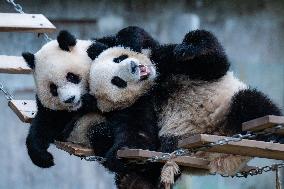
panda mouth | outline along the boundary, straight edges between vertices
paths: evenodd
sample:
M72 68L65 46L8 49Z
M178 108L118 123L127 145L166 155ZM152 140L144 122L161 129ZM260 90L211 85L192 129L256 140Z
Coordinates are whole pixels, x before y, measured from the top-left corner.
M74 110L76 110L80 108L81 106L81 102L79 99L79 101L73 104L69 107L69 109Z
M144 80L148 78L149 77L151 72L148 66L144 65L139 65L138 68L139 68L140 76L140 80Z

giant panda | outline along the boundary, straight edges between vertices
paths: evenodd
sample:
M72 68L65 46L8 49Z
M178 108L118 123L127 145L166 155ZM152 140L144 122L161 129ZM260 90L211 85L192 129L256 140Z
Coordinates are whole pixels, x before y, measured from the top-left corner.
M38 166L43 168L47 168L54 165L53 156L47 150L50 144L57 140L61 139L64 128L71 119L86 111L85 105L87 106L82 97L88 92L88 78L90 66L92 61L88 55L88 51L91 45L99 48L104 45L99 43L95 43L89 40L76 40L76 38L67 31L61 31L58 36L57 40L53 40L44 45L38 52L34 54L27 52L23 53L22 55L28 66L32 69L36 88L36 93L37 113L31 124L26 141L27 151L33 163ZM77 138L71 138L68 140L77 142ZM102 120L99 114L98 119Z
M266 115L281 115L280 110L266 95L249 87L234 76L229 70L230 65L222 46L213 34L204 30L197 30L187 33L181 44L158 45L146 35L144 30L134 27L129 27L118 32L124 36L129 36L131 32L138 32L143 45L131 47L131 43L138 41L125 38L125 44L130 44L130 48L126 48L123 44L119 46L114 45L104 51L95 59L90 71L90 93L96 97L98 108L103 112L116 112L111 118L109 126L116 129L113 133L117 136L114 140L120 144L112 147L105 157L110 159L110 167L120 164L116 159L116 151L122 147L144 147L139 138L145 134L131 129L144 126L148 134L147 122L151 115L158 127L158 133L161 145L160 151L170 152L177 148L177 140L185 136L203 133L221 135L230 135L241 132L241 124L246 121ZM195 156L210 159L209 172L222 174L233 175L243 167L251 158L242 156L198 152ZM144 54L145 59L141 59L134 56L132 51L138 54ZM148 46L147 50L142 48ZM120 41L116 39L110 41Z

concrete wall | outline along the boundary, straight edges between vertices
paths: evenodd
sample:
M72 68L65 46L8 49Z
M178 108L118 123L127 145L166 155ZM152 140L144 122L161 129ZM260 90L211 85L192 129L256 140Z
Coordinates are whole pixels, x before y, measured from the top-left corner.
M123 27L130 25L137 25L143 27L159 40L164 43L181 41L183 37L189 30L201 28L213 31L225 47L228 56L232 63L231 69L244 81L268 94L278 105L284 109L284 59L283 55L284 39L283 31L284 27L284 2L280 0L271 1L263 0L253 0L249 1L241 0L228 1L224 0L166 1L152 1L148 0L140 1L129 0L125 1L99 1L83 0L79 1L71 0L66 1L52 0L47 1L41 0L18 1L27 13L41 13L45 15L60 29L67 29L74 33L80 38L86 39L115 33ZM24 143L28 129L28 125L21 123L7 106L4 96L0 95L0 145L1 149L0 158L0 188L35 188L87 188L106 189L113 188L113 176L105 171L102 167L95 163L82 161L78 158L69 155L53 147L51 151L55 156L56 166L48 170L43 170L36 167L31 163L27 155ZM216 176L186 178L180 185L180 188L192 187L197 188L270 188L274 186L274 179L273 174L266 173L261 176L244 179L226 179ZM0 33L0 54L15 55L20 55L22 51L36 52L45 41L41 38L37 38L37 34L27 33ZM0 74L0 81L4 83L17 99L34 99L34 94L30 91L35 87L31 76L23 75L14 75ZM0 12L14 12L10 5L3 0L0 4ZM56 34L51 35L54 39ZM259 164L259 160L254 163Z

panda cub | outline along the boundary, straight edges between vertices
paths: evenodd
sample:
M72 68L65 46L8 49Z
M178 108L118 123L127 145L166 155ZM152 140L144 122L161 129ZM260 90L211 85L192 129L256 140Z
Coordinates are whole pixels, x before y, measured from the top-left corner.
M110 112L109 126L114 130L114 145L105 156L110 159L109 166L114 167L119 164L116 158L116 151L120 148L126 146L132 148L142 147L145 149L160 146L155 137L157 126L161 143L161 150L165 152L170 152L177 148L177 140L182 137L201 133L221 135L230 135L241 132L241 124L246 121L266 115L281 115L280 110L269 98L262 93L249 87L237 79L229 69L230 65L222 46L213 34L204 30L198 30L187 33L181 44L159 45L148 46L148 54L142 59L131 54L144 52L141 47L139 52L128 48L115 46L104 51L96 58L91 68L90 87L90 93L96 97L98 108L104 112ZM243 167L250 158L241 156L212 153L197 153L196 156L210 160L210 172L233 175ZM134 31L139 33L139 40L143 45L156 44L145 33L145 31L134 27L129 27L119 32L126 35ZM125 42L129 44L138 41L129 39ZM151 141L150 136L153 143L140 143L144 141ZM151 127L154 134L149 135ZM122 109L119 111L113 110Z
M88 49L91 44L96 45L92 41L84 40L76 40L76 38L67 31L61 31L58 36L57 40L53 40L44 45L36 54L28 53L23 53L22 55L29 67L33 70L33 74L36 87L36 91L37 113L31 124L30 130L26 140L26 144L29 156L34 164L43 168L47 168L54 165L53 157L47 150L50 144L54 142L54 140L60 140L62 131L66 125L73 117L85 112L85 108L83 108L89 104L84 103L82 96L88 92L88 75L92 60L88 57ZM103 45L98 43L97 46Z

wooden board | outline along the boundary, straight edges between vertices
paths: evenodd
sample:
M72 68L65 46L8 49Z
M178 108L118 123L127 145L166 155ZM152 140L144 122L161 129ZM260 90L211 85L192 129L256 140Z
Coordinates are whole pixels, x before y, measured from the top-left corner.
M284 125L284 117L282 116L277 116L270 115L262 117L243 123L242 126L242 130L245 131L260 131L266 129L272 128L278 125ZM284 129L281 129L276 132L276 133L280 134L284 134Z
M53 32L57 29L56 28L46 17L41 14L30 14L10 13L0 13L0 32L29 32L46 33Z
M228 144L216 146L206 150L207 151L213 152L217 152L231 154L242 155L254 157L266 158L271 159L284 160L284 144L272 143L250 140L243 139L242 141L236 142L231 142ZM193 148L198 147L204 144L215 142L224 138L224 136L211 135L203 134L199 134L191 137L186 138L180 141L179 142L179 147L182 148Z
M27 74L31 73L32 70L29 68L23 58L24 57L18 56L12 56L0 55L0 73L18 74Z
M155 156L160 156L164 153L160 152L146 150L136 149L126 149L124 150L118 150L117 155L117 156L121 158L134 159L141 159L141 160L149 158ZM188 156L181 156L174 159L174 160L177 164L182 166L186 166L204 169L209 169L208 165L209 163L209 161L199 158L192 157ZM161 162L166 162L164 161L158 161Z
M94 156L95 154L93 150L89 148L87 148L81 145L72 143L70 142L62 142L56 141L55 144L57 148L65 151L68 152L68 153L79 157Z
M36 101L32 100L12 100L8 102L8 106L14 111L21 121L25 122L26 123L31 123L31 122L35 115L37 110L36 103Z

